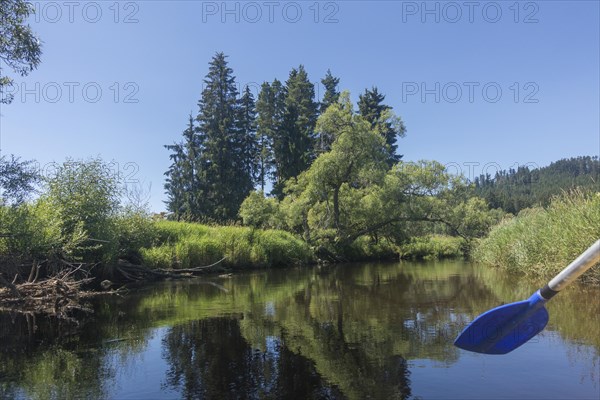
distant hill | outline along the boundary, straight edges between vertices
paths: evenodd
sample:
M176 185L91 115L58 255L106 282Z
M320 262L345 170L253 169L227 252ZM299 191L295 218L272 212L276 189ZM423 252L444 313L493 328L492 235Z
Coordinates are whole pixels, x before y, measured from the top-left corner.
M499 208L514 214L525 208L548 204L552 196L559 194L564 191L577 187L600 191L600 182L599 178L600 164L598 157L583 156L575 158L563 159L552 163L548 166L531 170L527 167L521 167L516 170L501 171L493 177L489 175L482 175L474 180L475 190L478 195L486 199L492 208Z

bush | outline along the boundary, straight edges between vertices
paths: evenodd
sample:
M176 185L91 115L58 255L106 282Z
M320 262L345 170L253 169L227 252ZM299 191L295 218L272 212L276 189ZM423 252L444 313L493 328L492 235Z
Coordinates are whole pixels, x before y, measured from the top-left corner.
M69 160L58 167L53 175L46 180L46 190L40 201L47 204L46 212L48 216L59 224L60 233L65 245L70 241L76 240L77 245L70 248L65 246L69 257L79 261L90 262L96 262L101 261L107 263L114 261L118 253L118 235L115 221L119 208L119 202L123 187L109 165L98 159L94 159L87 161L75 161Z
M439 259L460 257L464 256L465 240L459 237L455 237L439 235L432 235L412 238L409 243L400 246L400 254L401 258L420 259Z
M361 236L343 250L342 256L346 259L353 261L358 261L379 260L397 258L398 256L398 248L387 240L383 239L376 241L367 236Z
M115 224L118 241L118 257L127 259L135 263L141 262L141 258L140 249L144 247L150 247L154 242L157 235L157 231L154 222L147 213L139 210L126 209L115 218Z

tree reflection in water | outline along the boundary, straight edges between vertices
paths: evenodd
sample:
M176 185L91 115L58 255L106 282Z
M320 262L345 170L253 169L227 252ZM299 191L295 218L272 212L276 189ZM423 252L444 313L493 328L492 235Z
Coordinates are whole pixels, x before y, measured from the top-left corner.
M242 335L238 318L222 317L189 322L170 328L163 341L163 356L170 366L164 385L179 392L186 398L235 398L338 399L347 397L335 386L330 384L316 371L314 363L304 356L287 348L285 331L281 336L267 336L265 350L253 349ZM407 363L402 357L392 355L384 365L378 366L365 364L365 355L361 350L350 348L342 339L332 325L323 325L316 334L315 340L324 345L331 354L344 361L344 367L359 380L353 385L363 399L373 396L379 398L402 399L410 397ZM382 387L387 393L377 392Z

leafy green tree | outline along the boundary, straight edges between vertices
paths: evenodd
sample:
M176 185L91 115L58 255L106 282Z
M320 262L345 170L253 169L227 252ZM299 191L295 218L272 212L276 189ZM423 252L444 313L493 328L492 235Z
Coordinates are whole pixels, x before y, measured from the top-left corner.
M0 3L0 60L20 76L26 76L40 64L41 48L40 41L32 31L30 26L25 22L34 11L33 5L24 0L2 0ZM14 80L7 76L0 76L0 104L4 103L6 104L11 102L14 96L11 94L5 94L7 88L14 84Z
M324 218L331 221L328 225L339 231L352 221L341 221L340 198L340 192L345 184L349 188L358 189L365 186L382 177L385 170L385 144L380 136L370 128L370 124L362 117L355 114L349 97L349 93L345 92L337 103L326 111L319 120L317 129L322 132L328 133L335 138L330 151L319 156L302 178L308 181L307 190L315 201L331 201L331 213L325 212Z
M253 191L244 201L240 207L240 211L239 214L243 221L244 225L264 229L282 229L284 226L283 219L279 212L277 199L271 197L269 198L265 197L263 192Z
M39 180L39 176L34 169L31 161L22 161L17 157L11 155L10 159L0 155L0 207L4 204L21 204L31 192L33 192L35 185Z
M39 207L45 208L44 214L53 221L59 224L60 235L63 239L60 248L67 257L90 262L112 262L117 253L118 243L114 221L119 212L120 196L123 192L123 186L118 175L116 175L110 166L99 159L93 159L88 161L79 161L69 160L57 167L55 172L47 178L45 194L41 197Z
M363 116L354 112L349 94L345 92L341 94L337 103L331 106L319 118L316 129L334 138L330 151L319 155L308 169L286 183L285 197L281 202L267 204L265 198L249 198L244 205L244 222L262 227L274 214L285 221L286 229L301 235L309 244L341 254L360 237L370 237L376 242L380 236L398 244L408 240L413 232L413 225L426 224L442 226L450 234L467 238L481 236L495 220L482 200L473 197L471 189L462 178L449 175L441 163L426 161L406 163L398 162L390 170L388 147L379 129Z
M384 104L385 95L381 94L375 86L370 90L366 89L364 93L360 95L358 105L360 114L371 123L373 128L377 128L379 132L384 138L388 147L388 163L390 167L401 159L402 155L397 155L397 139L404 136L406 131L403 121L392 113L392 107Z

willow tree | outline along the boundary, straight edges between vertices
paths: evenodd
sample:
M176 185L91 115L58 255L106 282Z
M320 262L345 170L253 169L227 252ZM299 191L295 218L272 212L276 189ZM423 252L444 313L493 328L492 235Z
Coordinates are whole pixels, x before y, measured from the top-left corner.
M39 40L26 22L29 17L34 11L34 5L24 0L2 0L0 3L0 60L16 73L21 76L26 76L38 66L41 60L41 45ZM7 76L0 76L0 103L10 103L14 97L11 93L6 93L7 88L12 87L14 83L13 79Z
M485 202L472 196L472 191L463 178L450 175L442 164L433 161L399 162L389 168L389 148L378 127L353 110L349 94L344 92L337 103L331 106L320 116L316 129L334 138L330 151L320 155L307 170L287 182L284 199L275 206L267 198L262 201L254 195L242 204L241 214L246 223L260 225L261 221L273 221L263 213L270 210L284 220L286 229L302 235L309 243L339 250L351 244L361 236L373 237L384 236L398 243L410 236L411 223L424 222L440 224L446 227L451 234L464 237L480 236L491 222ZM261 218L255 218L251 210L260 210Z

